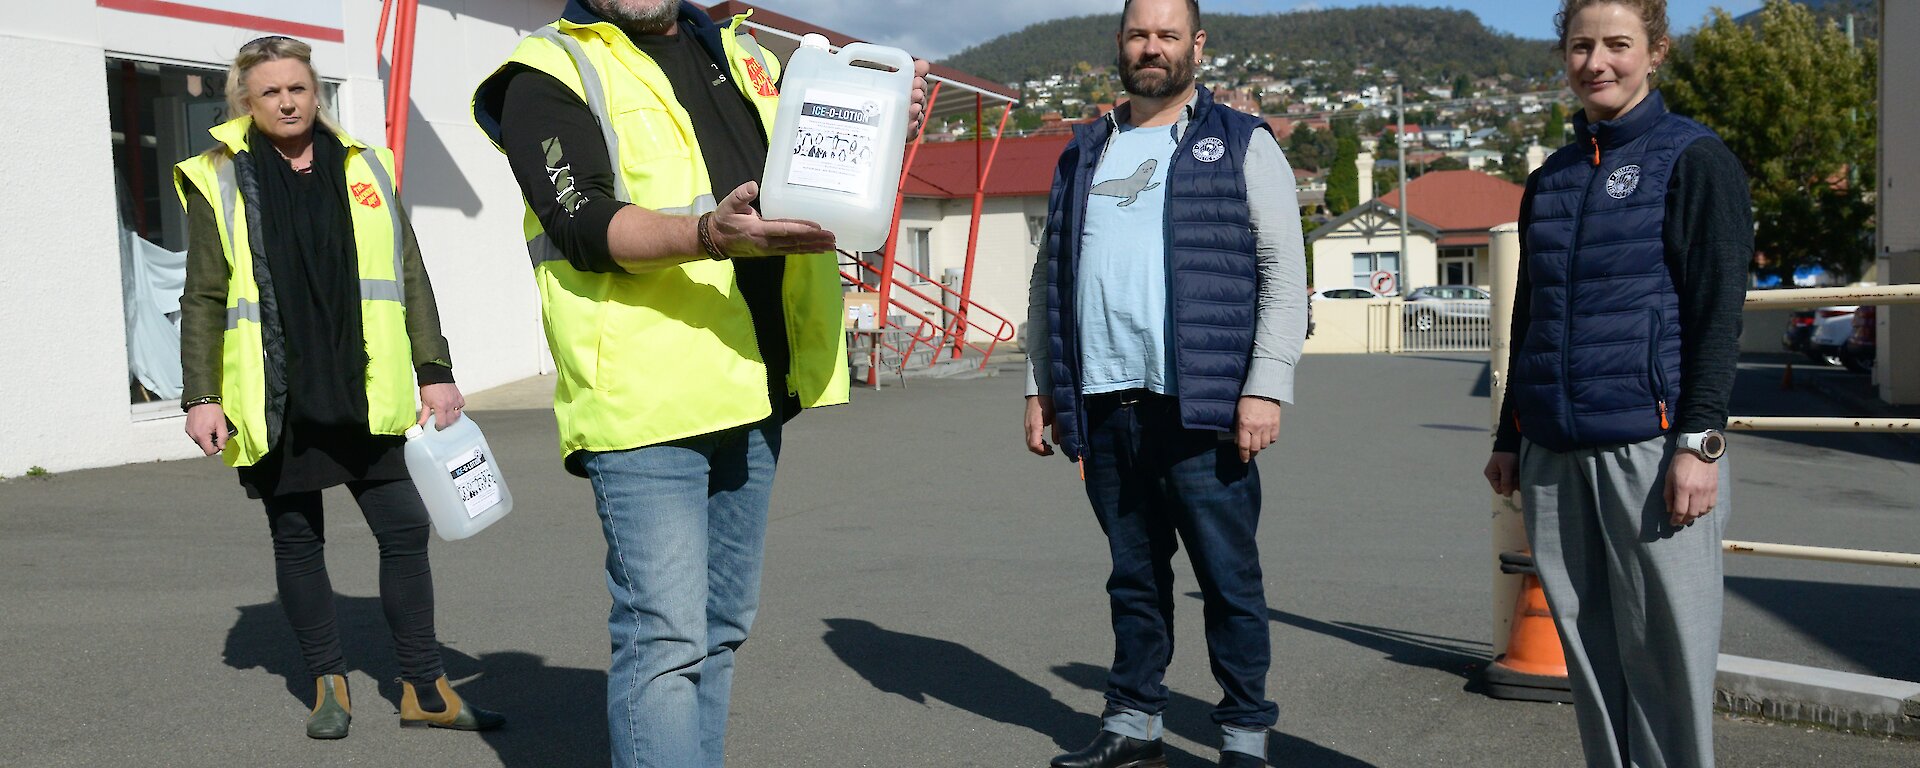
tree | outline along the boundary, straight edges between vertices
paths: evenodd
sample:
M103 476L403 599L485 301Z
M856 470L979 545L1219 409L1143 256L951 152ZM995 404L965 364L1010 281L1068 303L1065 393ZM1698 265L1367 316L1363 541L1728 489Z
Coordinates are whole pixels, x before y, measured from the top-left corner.
M1452 86L1452 97L1455 99L1463 99L1472 97L1472 80L1465 74L1460 74L1454 78Z
M1722 10L1674 51L1664 89L1672 109L1712 127L1744 166L1749 178L1757 225L1755 248L1787 266L1818 264L1855 279L1872 253L1874 162L1876 154L1877 41L1869 40L1855 48L1838 28L1818 20L1804 6L1785 0L1767 0L1757 25L1736 23Z
M1565 127L1567 120L1566 108L1561 103L1555 100L1551 105L1548 111L1542 135L1542 144L1549 149L1556 149L1567 143L1565 135Z
M1336 154L1328 175L1326 203L1332 215L1338 216L1358 205L1358 172L1355 164L1359 150L1358 140L1349 136L1342 136L1338 141Z
M1312 171L1319 171L1328 168L1333 161L1336 149L1333 139L1325 132L1316 131L1309 126L1301 125L1290 136L1286 155L1293 166Z

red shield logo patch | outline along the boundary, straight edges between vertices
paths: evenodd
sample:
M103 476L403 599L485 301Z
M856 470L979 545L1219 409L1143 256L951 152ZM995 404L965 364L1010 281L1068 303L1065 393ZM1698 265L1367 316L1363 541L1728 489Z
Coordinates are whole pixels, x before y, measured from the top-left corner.
M750 56L743 59L743 63L751 81L759 95L763 97L773 97L778 95L778 91L769 75L757 59Z
M372 184L362 182L350 185L350 193L359 204L371 208L378 208L382 206L383 202L377 190Z

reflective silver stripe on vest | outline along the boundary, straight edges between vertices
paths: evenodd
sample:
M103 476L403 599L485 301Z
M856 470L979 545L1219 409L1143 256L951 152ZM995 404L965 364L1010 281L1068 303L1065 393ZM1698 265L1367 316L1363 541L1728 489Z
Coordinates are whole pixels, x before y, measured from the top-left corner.
M399 281L393 280L371 279L362 279L359 281L361 297L363 301L390 301L404 304L402 285Z
M714 211L717 207L716 198L711 194L704 194L697 197L691 205L666 208L654 209L659 213L670 215L698 215Z
M393 281L371 280L361 280L362 300L388 300L403 303L403 266L404 238L397 200L390 177L376 153L371 149L365 149L358 154L371 170L390 219L392 248ZM390 284L374 288L369 289L371 284Z
M772 70L768 68L764 52L753 35L746 31L742 31L736 34L736 43L747 49L763 70L770 76Z
M237 223L234 214L238 192L233 160L230 156L222 156L214 161L218 188L216 193L219 197L223 213L222 225L224 224L227 252L230 258L236 253L234 229ZM254 317L257 322L257 310Z
M236 330L242 321L260 323L260 308L258 304L245 298L236 300L236 306L227 308L227 319L226 330Z
M542 232L527 242L527 246L532 264L536 268L545 262L556 261L566 261L566 257L552 241L546 233Z
M621 167L618 138L611 123L609 106L602 79L578 41L551 26L547 26L535 31L532 36L547 40L561 46L573 61L580 78L586 105L599 123L613 169L615 198L621 202L630 202L623 176L619 171Z

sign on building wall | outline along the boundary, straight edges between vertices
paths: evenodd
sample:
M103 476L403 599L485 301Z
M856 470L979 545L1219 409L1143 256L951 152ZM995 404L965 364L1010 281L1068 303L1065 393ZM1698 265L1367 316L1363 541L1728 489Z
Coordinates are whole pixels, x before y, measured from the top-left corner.
M344 42L342 3L304 0L95 0L97 6L102 8L281 34L317 41Z

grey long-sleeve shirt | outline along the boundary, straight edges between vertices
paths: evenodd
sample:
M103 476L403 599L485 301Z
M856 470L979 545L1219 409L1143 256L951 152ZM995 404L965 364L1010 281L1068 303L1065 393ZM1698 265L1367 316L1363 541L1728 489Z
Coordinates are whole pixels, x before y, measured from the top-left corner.
M1295 371L1305 337L1307 318L1305 251L1293 173L1277 141L1268 131L1256 130L1249 145L1244 171L1252 226L1257 240L1257 306L1253 349L1242 394L1293 404ZM1023 341L1028 357L1027 395L1050 394L1052 385L1049 352L1047 265L1051 257L1043 235L1030 281L1028 320ZM1191 101L1177 123L1176 131L1184 137L1192 112ZM1127 119L1125 104L1104 119L1116 121Z

